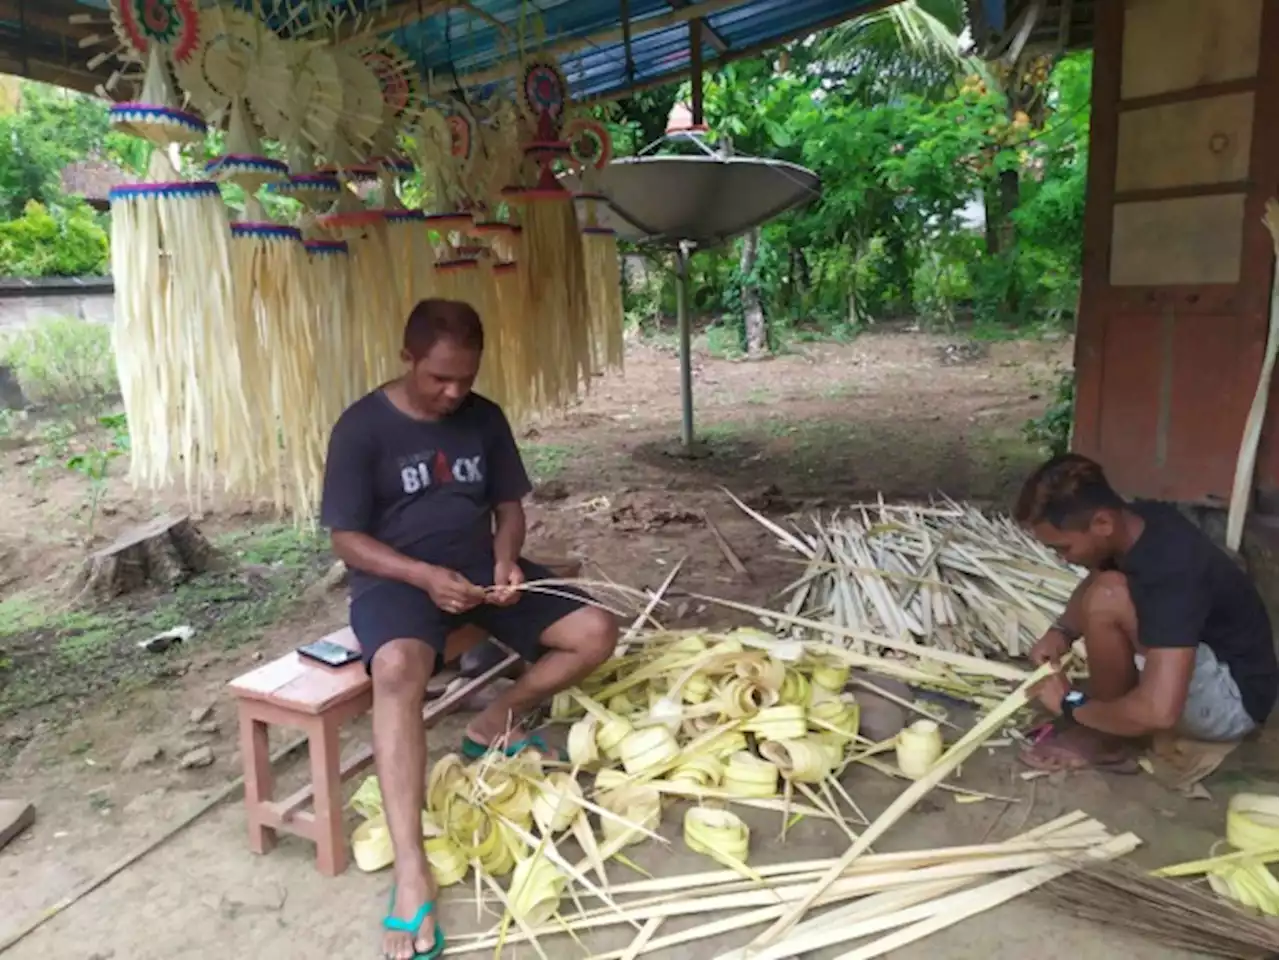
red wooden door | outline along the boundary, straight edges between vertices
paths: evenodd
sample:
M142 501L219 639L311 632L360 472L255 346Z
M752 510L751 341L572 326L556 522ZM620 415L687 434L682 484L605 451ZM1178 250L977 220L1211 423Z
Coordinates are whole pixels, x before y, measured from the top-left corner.
M1261 368L1271 293L1274 245L1261 220L1264 204L1277 191L1277 0L1125 0L1097 4L1090 161L1081 303L1076 345L1077 400L1074 447L1102 462L1114 484L1126 494L1194 502L1227 502L1243 428ZM1277 472L1274 379L1272 409L1259 458L1258 491L1273 498Z

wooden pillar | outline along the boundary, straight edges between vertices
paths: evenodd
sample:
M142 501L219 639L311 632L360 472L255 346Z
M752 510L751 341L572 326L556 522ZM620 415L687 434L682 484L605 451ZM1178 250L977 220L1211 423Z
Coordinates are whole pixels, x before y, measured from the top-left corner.
M1264 203L1277 192L1277 5L1275 0L1120 0L1096 5L1093 99L1081 301L1076 347L1077 392L1075 448L1100 460L1117 487L1126 494L1217 505L1227 502L1245 418L1257 384L1267 333L1274 247L1261 219ZM1260 451L1257 484L1263 502L1276 494L1277 449L1274 411Z
M702 20L695 18L689 22L691 85L692 90L691 101L692 124L695 129L702 127L704 123L703 94L702 26Z

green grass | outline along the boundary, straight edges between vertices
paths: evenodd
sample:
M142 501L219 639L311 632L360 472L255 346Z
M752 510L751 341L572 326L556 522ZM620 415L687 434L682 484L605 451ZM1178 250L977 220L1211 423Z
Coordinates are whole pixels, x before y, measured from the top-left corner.
M331 562L327 544L319 535L284 525L267 525L214 538L215 544L233 564L186 582L169 593L130 596L94 610L69 607L64 597L36 592L19 593L0 602L0 717L57 703L80 702L144 686L175 671L182 660L197 650L229 650L257 640L266 629L297 607L303 591ZM194 637L164 653L145 653L137 643L179 625L192 626Z
M327 549L327 539L317 530L301 530L290 524L273 524L227 534L215 539L215 545L243 562L261 565L292 567L307 563L317 552Z
M66 317L45 319L0 337L0 364L11 367L25 395L31 402L46 405L76 404L116 395L119 390L109 325Z
M721 325L717 323L706 328L701 339L706 352L712 356L722 359L735 359L745 356L740 333L737 329Z
M563 473L575 451L573 447L566 445L532 443L521 445L520 450L526 469L534 483L545 483L555 479Z
M976 321L966 332L973 340L988 342L1004 342L1043 339L1051 335L1063 336L1068 330L1061 321L1050 319L1039 319L1018 323L1005 323L989 320Z

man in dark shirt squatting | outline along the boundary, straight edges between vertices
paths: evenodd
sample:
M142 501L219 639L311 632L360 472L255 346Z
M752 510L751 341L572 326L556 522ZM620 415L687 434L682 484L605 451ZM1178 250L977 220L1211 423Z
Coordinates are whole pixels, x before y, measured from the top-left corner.
M436 891L424 853L420 815L423 808L426 755L421 709L429 677L440 662L452 662L470 645L490 634L532 663L517 682L469 722L461 752L472 759L500 745L508 754L542 742L509 724L539 702L578 682L611 655L618 635L614 618L582 599L516 590L524 581L549 577L551 573L521 558L526 522L521 502L531 487L508 422L499 406L470 391L482 357L483 330L475 310L460 301L426 300L413 309L404 331L405 374L352 404L333 427L327 459L321 515L336 554L351 570L350 621L373 681L373 750L394 852L394 885L382 948L388 958L437 958L445 939L432 915Z
M1035 663L1056 662L1083 636L1089 680L1082 688L1073 688L1060 672L1045 680L1035 691L1041 703L1061 719L1050 736L1023 751L1022 760L1040 769L1134 769L1133 741L1166 732L1198 741L1235 742L1265 723L1277 701L1278 669L1270 622L1262 600L1251 580L1204 533L1170 505L1144 501L1126 502L1111 488L1098 463L1071 453L1046 462L1026 481L1015 509L1016 519L1064 559L1091 571L1072 595L1062 616L1030 652Z

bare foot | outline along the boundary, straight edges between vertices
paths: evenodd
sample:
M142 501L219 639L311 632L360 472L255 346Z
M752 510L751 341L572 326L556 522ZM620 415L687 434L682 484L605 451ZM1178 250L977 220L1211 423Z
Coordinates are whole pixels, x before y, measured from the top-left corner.
M436 937L436 922L433 910L423 916L415 936L411 932L392 929L385 930L383 941L383 956L389 960L412 960L416 955L425 954L433 948ZM433 882L425 877L419 877L406 882L397 883L394 893L391 917L406 924L413 923L425 903L434 903L436 893Z
M1052 772L1082 770L1091 768L1116 773L1132 773L1139 769L1130 749L1122 742L1075 724L1053 731L1041 741L1022 750L1019 757L1023 763L1036 769Z

